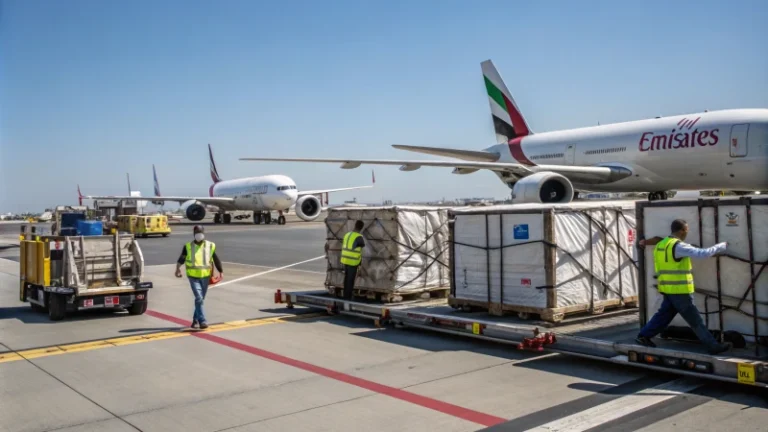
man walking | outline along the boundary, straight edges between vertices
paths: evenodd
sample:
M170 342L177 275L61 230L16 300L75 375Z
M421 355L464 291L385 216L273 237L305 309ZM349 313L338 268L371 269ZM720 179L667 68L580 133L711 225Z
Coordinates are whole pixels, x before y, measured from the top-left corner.
M178 260L175 275L180 278L182 277L181 268L182 264L186 266L186 271L195 300L195 306L192 324L192 328L207 329L208 325L204 314L203 307L204 300L206 296L210 278L212 271L212 261L219 273L223 276L223 271L221 262L216 254L216 245L212 242L205 240L204 231L203 226L197 225L193 228L194 236L194 241L185 244Z
M655 270L658 283L658 291L663 295L664 299L660 308L647 324L642 328L635 341L639 344L652 347L656 346L651 339L663 331L672 321L678 313L682 316L698 337L707 347L710 354L718 354L728 350L732 346L728 343L718 343L705 325L696 306L693 301L694 285L691 258L706 258L721 254L726 250L727 243L723 242L712 247L703 249L694 247L684 242L688 233L688 223L680 218L671 223L671 234L665 238L657 237L647 240L640 240L639 244L642 248L647 245L655 245L653 254Z
M344 267L345 276L344 281L344 298L350 300L353 296L353 292L357 271L362 259L362 249L365 245L364 238L360 233L364 227L364 223L358 219L355 224L354 231L346 233L343 239L341 258L341 263Z

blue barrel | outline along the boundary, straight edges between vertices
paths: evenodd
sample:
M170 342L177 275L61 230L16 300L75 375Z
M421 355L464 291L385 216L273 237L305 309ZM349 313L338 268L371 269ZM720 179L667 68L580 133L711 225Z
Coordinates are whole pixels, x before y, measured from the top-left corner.
M103 235L103 225L101 221L85 220L79 220L77 223L77 229L80 235L85 236L96 236Z

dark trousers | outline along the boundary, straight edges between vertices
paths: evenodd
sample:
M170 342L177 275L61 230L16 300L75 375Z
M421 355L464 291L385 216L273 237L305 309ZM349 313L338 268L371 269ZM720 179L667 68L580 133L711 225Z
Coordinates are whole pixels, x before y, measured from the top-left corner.
M345 278L344 279L344 299L352 299L354 286L358 267L354 266L344 265Z
M714 346L717 342L704 323L697 308L693 302L693 294L663 294L664 299L662 305L656 313L640 331L639 336L644 337L652 338L662 332L672 321L678 313L682 316L701 341L708 346Z

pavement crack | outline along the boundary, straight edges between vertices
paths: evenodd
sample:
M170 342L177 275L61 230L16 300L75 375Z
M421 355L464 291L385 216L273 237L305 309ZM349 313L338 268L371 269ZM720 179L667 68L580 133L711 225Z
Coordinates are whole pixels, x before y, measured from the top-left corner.
M270 420L282 418L295 415L306 412L327 407L354 401L372 397L380 395L377 392L372 394L364 395L352 398L316 406L292 412L266 418L229 427L215 430L214 432L221 432L241 427L265 422Z
M116 414L97 402L76 389L50 372L31 360L24 357L24 361L25 361L52 378L82 397L111 415L115 418L120 420L137 431L143 432L142 430L122 417ZM18 355L20 354L3 343L0 343L2 346Z

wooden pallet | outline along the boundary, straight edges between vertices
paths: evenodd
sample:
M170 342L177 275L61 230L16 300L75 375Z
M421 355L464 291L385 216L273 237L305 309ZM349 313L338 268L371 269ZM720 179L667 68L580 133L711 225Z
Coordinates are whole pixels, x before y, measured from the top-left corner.
M449 295L448 304L452 307L466 311L479 310L486 311L489 315L500 316L516 314L519 319L528 320L537 318L552 323L561 323L567 318L583 315L599 315L608 310L625 309L636 309L638 305L638 296L625 298L623 303L617 299L613 299L595 302L593 309L587 304L553 308L540 308L487 302L465 299L459 299Z
M411 291L404 293L394 293L389 290L382 289L356 288L353 291L353 300L356 298L363 298L382 303L394 303L424 299L439 298L447 298L450 290L449 286L441 286L437 287L422 288L415 291ZM330 295L339 298L343 298L343 287L325 286Z

